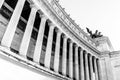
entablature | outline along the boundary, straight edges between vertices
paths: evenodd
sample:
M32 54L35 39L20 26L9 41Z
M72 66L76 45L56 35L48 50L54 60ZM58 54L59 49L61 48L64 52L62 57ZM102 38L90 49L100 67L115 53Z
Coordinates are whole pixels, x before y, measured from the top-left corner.
M96 47L96 42L87 35L75 22L75 21L70 18L70 14L69 16L64 10L64 8L63 8L59 5L58 1L55 0L51 0L51 2L49 1L51 6L52 6L55 11L59 17L59 19L60 17L62 21L66 22L67 25L69 25L67 26L71 28L73 32L77 33L79 36L80 37L84 40L88 42L88 43L94 47Z
M65 17L66 21L65 21L61 18L62 17L58 15L58 14L53 7L54 6L50 3L54 0L47 1L49 0L36 0L38 1L34 0L32 1L36 1L35 2L37 6L38 7L39 7L48 18L51 19L54 24L56 24L56 26L59 26L62 30L63 28L65 33L66 31L66 34L72 34L70 36L76 40L74 41L76 41L81 45L94 54L95 52L95 55L100 56L100 52L101 51L97 50L95 42L88 36L87 35L87 34L79 28L80 27L76 25L76 27L74 22L74 25L72 21L69 21L73 19L68 19L71 17L67 17L67 14L66 16L65 14L65 11L63 15L64 15L65 15L64 17ZM69 25L70 23L71 25L72 26ZM85 33L86 35L84 35Z

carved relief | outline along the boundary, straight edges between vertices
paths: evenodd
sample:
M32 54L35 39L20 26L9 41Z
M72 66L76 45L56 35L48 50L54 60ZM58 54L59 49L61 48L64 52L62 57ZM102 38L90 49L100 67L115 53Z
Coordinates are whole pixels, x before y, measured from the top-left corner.
M78 34L79 35L80 35L79 33L80 31L75 27L77 26L73 26L75 25L71 24L70 20L67 19L67 17L66 19L64 15L57 6L55 3L53 6L52 4L53 7L61 18L66 22L68 26L72 28L72 30ZM88 42L89 44L89 41L87 41L89 39L84 39L82 36L82 38ZM95 47L95 45L91 44L91 45ZM86 38L87 38L87 37L86 36Z
M47 5L49 4L45 5L44 3L44 7L47 12L52 19L54 19L54 21L61 27L65 29L63 30L65 30L67 34L71 34L71 31L70 33L69 29L73 31L73 33L74 33L78 34L75 36L81 36L77 38L74 36L76 34L72 35L69 35L73 38L74 38L75 41L79 42L80 46L81 46L81 45L89 51L93 53L95 53L95 52L90 49L83 43L79 41L79 38L81 38L87 42L95 48L96 48L95 45L89 43L89 39L87 38L88 37L84 38L85 35L84 34L80 32L81 31L76 28L77 27L79 26L75 26L67 17L66 18L63 12L61 11L60 10L57 6L52 0L50 4L52 5ZM55 11L53 14L52 10L48 10L50 9L46 7L50 7L48 6L52 6ZM63 21L59 21L59 18L65 20ZM48 2L46 0L43 0L43 2L45 1ZM58 15L55 15L56 12ZM92 42L91 39L90 41ZM98 54L94 54L96 55ZM64 24L65 23L67 24Z
M95 33L91 33L93 32L88 28L86 28L87 32L89 33L90 37L94 39L100 37L104 36L100 34L102 33L97 31L99 30L94 31L96 32Z

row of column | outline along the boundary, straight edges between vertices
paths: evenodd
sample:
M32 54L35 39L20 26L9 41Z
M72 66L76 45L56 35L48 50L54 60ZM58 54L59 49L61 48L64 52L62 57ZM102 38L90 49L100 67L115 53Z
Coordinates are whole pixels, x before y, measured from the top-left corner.
M75 42L70 41L69 54L69 77L71 78L76 77L73 79L80 80L98 80L98 69L97 64L98 64L95 57L89 56L87 52L81 49L79 52L79 46L75 46L75 63L73 63L73 43ZM18 1L12 16L10 20L1 42L2 45L7 47L10 48L15 32L21 14L25 1L26 0L18 0ZM35 18L36 14L36 12L39 10L33 5L32 4L30 15L27 24L25 32L20 46L20 51L19 49L20 55L21 55L26 58L28 48L32 31ZM43 35L44 37L45 24L47 20L48 19L44 16L41 16L41 21L40 28L38 34L38 35L34 52L33 61L39 64L40 58L42 47ZM51 23L49 26L50 28L49 32L47 45L46 50L45 59L44 64L45 62L45 67L50 68L51 51L53 38L53 32L55 27L56 26ZM58 30L57 35L56 42L55 53L54 66L54 70L57 72L59 72L59 60L60 54L59 56L60 48L60 37L62 33L60 30ZM67 39L68 39L65 35L64 39L63 46L62 67L62 72L66 77L67 61ZM2 5L4 1L5 0L0 0L0 9ZM72 69L75 68L75 71ZM80 56L77 55L81 54L80 55ZM80 61L77 60L79 60L80 57ZM72 74L76 73L75 74L75 75ZM95 74L95 78L94 76ZM79 63L80 62L80 65Z

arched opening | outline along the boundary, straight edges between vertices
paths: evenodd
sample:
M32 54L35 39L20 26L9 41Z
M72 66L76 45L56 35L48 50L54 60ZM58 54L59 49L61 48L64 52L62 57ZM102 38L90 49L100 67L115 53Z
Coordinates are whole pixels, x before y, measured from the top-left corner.
M57 34L57 30L58 30L55 26L54 30L53 35L52 48L51 56L50 65L50 69L54 71L54 64L55 52L56 44Z
M69 63L70 65L69 60L70 59L69 56L70 51L69 53L70 47L70 39L68 37L67 42L67 57L66 55L67 58L66 69L67 67L66 72L66 76L69 77L70 77L69 74L70 74L69 71Z
M83 62L84 70L84 74L85 78L84 76L85 80L87 79L86 72L86 59L85 58L86 52L87 51L83 50Z
M76 50L74 50L78 47L76 47L76 43L73 43L72 49L73 47L73 53L72 51L73 55L72 53L73 57L73 80L76 80L76 76L75 78L76 74L76 66L75 62L76 56L75 58L76 52Z
M88 59L88 67L90 80L92 79L91 76L92 78L91 71L91 67L92 61L91 63L90 56L91 56L89 52L87 57Z
M63 60L62 62L63 58L63 44L64 38L64 34L61 34L60 41L60 49L59 56L60 54L59 59L59 74L63 75L62 74L62 64Z
M44 62L46 50L48 40L49 30L50 28L48 24L48 21L46 21L44 33L43 39L42 43L43 41L42 46L42 48L40 58L40 65L43 66L44 66Z
M32 61L33 61L33 56L35 48L38 35L39 27L40 27L40 23L41 19L39 15L40 15L37 11L36 15L33 27L30 40L28 49L27 54L27 59L28 59Z
M81 67L81 56L82 52L81 54L82 48L80 47L78 47L78 61L79 73L79 79L81 79L81 70L82 72Z
M0 10L0 14L8 20L10 20L10 19L12 15L16 5L18 1L19 0L5 0Z
M11 46L11 50L16 53L19 53L19 50L22 39L26 28L28 17L29 19L30 12L31 10L30 5L31 4L27 1L26 0L22 11L21 16L18 22L16 31L15 32L12 42ZM27 19L27 20L26 21L26 19Z

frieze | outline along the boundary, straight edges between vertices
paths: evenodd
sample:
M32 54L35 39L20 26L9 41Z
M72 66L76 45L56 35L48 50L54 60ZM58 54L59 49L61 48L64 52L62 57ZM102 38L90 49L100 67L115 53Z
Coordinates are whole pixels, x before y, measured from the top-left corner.
M76 27L76 26L71 23L71 22L67 17L70 17L68 15L66 16L64 13L66 12L62 12L58 6L55 2L56 1L52 0L50 3L59 16L65 21L67 25L69 25L70 28L73 28L71 29L79 35L81 34L79 34L80 32ZM89 43L89 41L90 39L89 40L86 36L85 39L83 36L82 38ZM93 44L94 42L92 40L91 43L92 41L92 45L90 42L90 44L94 47L96 48L95 44ZM73 20L72 22L74 22ZM84 34L84 36L85 36L85 35Z
M119 58L120 56L120 51L114 51L110 53L110 57L114 59L115 58Z
M58 16L60 15L55 14L58 12L53 12L51 9L51 5L49 4L47 0L39 0L37 1L42 1L42 3L41 4L45 6L42 6L49 16L53 19L54 19L54 20L59 26L65 30L67 34L71 34L71 31L74 35L69 35L76 40L75 41L79 42L80 46L85 48L86 50L87 48L87 52L88 51L93 54L97 56L99 56L99 55L95 53L99 53L99 50L98 52L95 50L93 49L92 51L90 47L88 48L88 46L87 46L83 43L78 40L80 39L78 39L74 36L76 33L77 35L76 36L81 36L77 38L81 38L80 37L84 40L84 36L86 36L81 32L80 32L78 28L77 29L75 25L74 27L74 24L72 22L71 23L67 17L66 19L64 15L63 17L65 21L62 21L58 18L62 18ZM91 45L96 49L95 45L93 45L95 46ZM66 29L66 25L70 27L68 27ZM86 39L86 42L89 42L87 40L89 39ZM59 14L64 14L62 13L61 13ZM52 8L53 10L53 7ZM71 28L73 29L70 29ZM78 34L79 33L79 35Z

